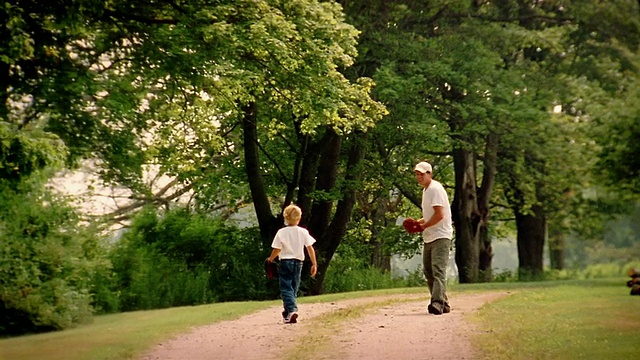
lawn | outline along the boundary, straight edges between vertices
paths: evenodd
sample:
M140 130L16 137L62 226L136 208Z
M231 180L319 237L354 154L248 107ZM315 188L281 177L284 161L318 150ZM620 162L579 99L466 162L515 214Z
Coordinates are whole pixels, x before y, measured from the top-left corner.
M637 347L640 342L640 296L630 296L623 277L614 279L517 283L496 283L451 286L452 300L456 292L511 291L512 295L487 305L478 314L468 317L483 331L472 340L485 359L637 359L640 352ZM109 360L133 359L155 343L196 326L239 317L248 313L279 304L279 300L263 302L237 302L97 316L93 323L64 331L4 339L0 340L0 359L23 360L36 360L40 359ZM425 288L409 288L334 294L301 298L299 302L325 302L365 296L424 292Z
M640 359L640 296L629 296L629 289L625 285L625 279L570 281L548 283L544 286L519 290L509 297L487 305L474 320L484 329L483 333L473 340L487 359L495 360L504 359L514 360L523 359L612 359L619 360Z

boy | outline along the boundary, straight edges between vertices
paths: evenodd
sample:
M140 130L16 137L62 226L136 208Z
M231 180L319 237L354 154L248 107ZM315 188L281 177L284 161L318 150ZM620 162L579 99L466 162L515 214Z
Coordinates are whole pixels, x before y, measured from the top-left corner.
M317 269L317 264L315 252L313 246L316 240L310 235L307 229L298 226L302 213L300 207L293 205L289 205L284 209L283 214L286 226L278 231L272 243L273 249L268 261L273 262L277 256L280 258L279 274L279 285L284 308L282 315L285 323L296 323L298 317L296 300L301 278L302 265L305 258L304 248L306 248L312 263L311 271L310 272L312 277L316 275Z

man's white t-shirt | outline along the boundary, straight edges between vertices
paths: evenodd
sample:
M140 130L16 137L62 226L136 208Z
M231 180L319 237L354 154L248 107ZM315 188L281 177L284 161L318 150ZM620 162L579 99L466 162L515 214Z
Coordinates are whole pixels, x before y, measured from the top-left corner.
M446 191L439 181L432 180L428 187L423 189L422 200L422 211L424 221L428 221L433 215L435 213L434 206L442 206L444 218L437 223L425 229L422 234L423 240L426 243L432 242L438 239L443 238L452 239L453 233L451 210Z
M304 248L307 246L313 245L316 241L310 234L307 229L297 226L287 226L280 229L275 236L271 246L273 248L282 250L279 255L280 260L287 259L297 259L302 261L305 259Z

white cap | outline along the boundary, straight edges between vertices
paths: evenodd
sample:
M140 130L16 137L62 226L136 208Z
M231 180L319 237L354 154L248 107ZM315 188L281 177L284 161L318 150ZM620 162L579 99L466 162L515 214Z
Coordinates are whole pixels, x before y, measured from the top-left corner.
M425 162L420 162L415 166L414 171L418 171L422 173L428 173L426 172L432 173L432 167L429 163Z

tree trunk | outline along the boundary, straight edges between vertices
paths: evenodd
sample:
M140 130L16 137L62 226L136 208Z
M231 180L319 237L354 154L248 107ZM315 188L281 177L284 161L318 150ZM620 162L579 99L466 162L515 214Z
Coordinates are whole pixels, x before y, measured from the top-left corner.
M7 91L9 87L9 67L4 61L0 61L0 66L0 120L9 122L7 117L9 113L8 107L9 109L8 99L9 95ZM4 35L6 33L3 28L0 33Z
M452 206L452 213L455 230L455 241L456 251L455 258L458 269L460 283L475 283L479 281L479 252L480 250L478 232L477 232L480 216L477 205L475 160L473 152L465 149L458 148L453 150L454 165L455 173L455 187L454 198Z
M316 175L315 192L323 192L328 195L335 186L337 181L339 160L342 147L342 138L335 131L328 129L323 142L323 146ZM309 229L318 239L322 239L326 231L331 218L331 212L335 201L328 196L326 198L314 200L311 209L311 217L308 224Z
M338 201L334 215L326 230L320 238L316 247L319 256L318 263L318 274L315 281L311 282L310 291L312 295L323 294L323 284L329 264L346 231L356 199L357 184L360 179L361 170L360 166L364 157L364 143L366 140L366 134L362 133L356 133L351 136L352 140L351 146L349 150L344 179L344 188L342 188L342 199ZM322 175L319 170L318 177ZM322 223L321 219L318 223Z
M479 282L491 282L493 278L492 265L493 252L491 243L491 239L490 234L486 225L482 225L480 229L479 239L480 237L479 247Z
M372 208L368 217L371 221L371 247L372 245L370 263L371 266L384 272L390 272L391 268L391 257L387 250L385 252L385 240L380 231L388 226L393 226L393 224L389 224L385 216L388 210L389 202L388 196L377 196Z
M553 226L549 226L549 250L550 268L557 270L563 270L565 267L565 240L564 235L561 231L555 230Z
M498 136L494 134L489 134L486 140L485 153L483 165L483 175L482 184L479 190L478 199L478 208L480 215L480 220L478 226L479 237L480 241L479 256L479 271L480 281L490 282L493 276L492 271L492 262L493 254L491 242L491 234L489 233L488 226L490 214L490 201L494 186L497 169Z
M265 252L270 249L272 240L282 221L278 223L271 210L271 205L265 190L260 171L258 147L257 122L257 106L255 102L251 102L242 108L243 113L242 124L243 130L244 150L245 166L255 211L258 220L263 248Z
M518 271L520 280L537 280L541 278L543 274L543 259L544 245L546 233L546 217L544 213L544 209L539 205L534 205L531 209L531 213L523 214L518 211L515 212L517 231L517 241L519 265Z

